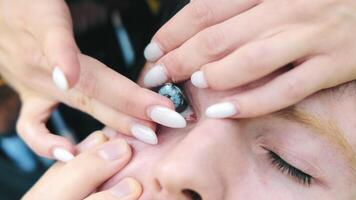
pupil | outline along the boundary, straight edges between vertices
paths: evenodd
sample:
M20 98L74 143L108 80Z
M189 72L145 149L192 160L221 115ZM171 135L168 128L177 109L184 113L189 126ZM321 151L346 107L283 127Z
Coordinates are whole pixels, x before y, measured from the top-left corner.
M161 95L166 97L170 99L174 105L177 112L183 112L188 106L188 104L182 91L179 87L171 83L168 83L158 88L158 93Z

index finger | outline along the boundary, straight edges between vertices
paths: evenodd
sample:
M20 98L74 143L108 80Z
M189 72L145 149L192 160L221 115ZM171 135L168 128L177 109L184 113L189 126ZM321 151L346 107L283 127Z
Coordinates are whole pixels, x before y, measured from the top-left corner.
M138 86L137 84L109 68L95 59L85 56L80 56L81 66L81 73L79 82L76 88L86 96L90 99L85 98L81 100L85 101L93 98L111 108L115 109L129 116L143 120L154 121L163 125L175 128L185 127L186 125L185 119L178 113L174 111L175 109L171 101L167 98L147 89ZM87 102L83 102L80 104L84 104Z
M144 53L147 60L152 62L156 61L166 53L178 47L196 34L206 28L226 20L243 12L253 7L258 4L261 0L241 0L237 1L225 0L195 0L187 5L170 20L155 34L150 44L146 48Z

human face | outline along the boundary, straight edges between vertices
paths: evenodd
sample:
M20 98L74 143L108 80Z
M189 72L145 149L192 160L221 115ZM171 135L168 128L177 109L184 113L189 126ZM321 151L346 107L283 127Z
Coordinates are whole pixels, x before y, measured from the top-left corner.
M118 133L117 137L127 139L132 145L135 153L132 161L125 170L116 175L103 186L104 189L116 183L124 177L131 176L141 181L144 191L141 200L183 200L198 199L197 194L204 200L313 200L317 199L328 200L351 200L356 198L355 155L352 146L356 146L356 135L354 131L356 127L356 104L351 96L345 95L334 96L326 92L309 98L292 108L276 113L258 118L238 120L216 119L208 119L203 114L206 107L226 96L242 91L242 89L228 92L219 92L207 90L197 90L188 83L184 87L197 118L190 122L189 126L183 129L170 129L159 126L158 135L160 142L158 146L150 146L139 142Z

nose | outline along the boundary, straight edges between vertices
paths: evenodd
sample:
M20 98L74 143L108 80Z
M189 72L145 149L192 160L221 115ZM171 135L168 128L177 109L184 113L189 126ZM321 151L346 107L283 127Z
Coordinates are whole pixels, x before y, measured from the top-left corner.
M187 136L177 144L170 154L161 160L155 167L152 179L153 195L152 199L159 200L214 200L223 199L224 190L223 183L222 170L219 163L224 159L223 148L222 138L226 136L221 133L221 129L217 129L216 123L202 123L187 134Z

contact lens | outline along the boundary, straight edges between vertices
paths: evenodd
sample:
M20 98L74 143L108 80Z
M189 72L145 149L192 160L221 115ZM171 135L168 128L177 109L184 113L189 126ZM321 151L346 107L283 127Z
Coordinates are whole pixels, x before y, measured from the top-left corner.
M157 91L159 94L168 98L172 101L175 107L175 110L180 113L186 110L189 105L181 89L176 85L172 83L166 83L157 89Z

